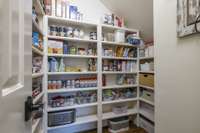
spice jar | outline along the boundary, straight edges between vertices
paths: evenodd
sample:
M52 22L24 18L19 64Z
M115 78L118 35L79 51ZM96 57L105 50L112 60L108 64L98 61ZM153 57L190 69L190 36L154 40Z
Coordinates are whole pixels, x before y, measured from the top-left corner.
M67 37L73 37L73 28L71 27L67 27Z
M80 86L80 80L79 79L75 79L75 88L79 88Z
M49 34L53 36L56 36L56 26L55 25L51 25L50 27L49 25Z
M65 27L60 27L61 29L60 28L61 32L60 30L60 36L64 37L65 35Z
M57 36L61 36L62 32L61 34L62 30L62 27L57 27Z
M95 32L90 32L90 39L93 40L97 40L97 33Z
M73 31L73 37L78 38L80 37L80 30L77 28L76 27Z
M52 82L50 81L48 81L48 89L52 89Z
M84 31L82 30L79 31L79 36L80 38L84 38Z

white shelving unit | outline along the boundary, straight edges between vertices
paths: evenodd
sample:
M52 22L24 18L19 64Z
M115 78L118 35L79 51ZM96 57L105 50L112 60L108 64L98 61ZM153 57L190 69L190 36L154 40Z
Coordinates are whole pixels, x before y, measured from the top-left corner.
M42 77L44 73L40 72L42 73L33 73L32 76L33 80L35 78Z
M148 119L153 122L154 122L154 114L152 112L148 112L148 110L140 109L139 112L140 114Z
M143 73L154 74L154 71L140 71L140 73Z
M119 29L128 32L132 32L139 36L139 30L124 28L113 26L99 24L89 23L91 22L78 21L62 18L50 16L45 16L44 20L45 30L44 34L45 46L44 50L45 68L44 75L45 83L44 88L45 86L45 99L48 101L48 95L52 94L65 93L77 92L86 91L97 91L97 102L93 103L84 104L69 106L51 108L46 101L45 107L45 120L48 121L48 112L60 111L69 109L90 108L96 108L96 114L91 114L79 117L77 117L74 123L61 126L52 127L48 127L46 122L45 129L45 133L47 133L47 131L54 130L62 128L68 128L73 126L77 126L81 124L92 123L97 122L98 133L102 133L102 128L103 122L101 121L105 120L118 117L132 115L139 115L139 106L134 106L134 108L130 108L126 113L119 114L115 114L112 112L103 112L103 108L109 104L126 103L134 103L139 104L139 97L138 93L139 89L138 81L139 67L134 71L129 72L119 71L102 71L102 60L118 60L133 61L137 62L137 66L139 66L139 57L134 58L114 57L110 57L102 56L102 47L106 45L111 46L120 46L136 48L138 53L140 49L136 46L126 43L121 43L105 41L102 41L102 37L101 37L103 30L115 30ZM93 72L88 71L78 72L48 72L47 66L49 57L60 57L66 60L78 59L83 60L92 58L97 59L97 71ZM48 40L52 40L50 39L57 40L65 40L69 42L76 43L90 44L95 46L96 44L97 50L97 56L83 55L57 54L48 54ZM97 77L98 83L97 87L83 88L63 88L52 90L48 90L48 81L49 77L55 77L54 79L59 77L68 76L78 76L80 75L96 75ZM57 25L60 24L77 26L79 27L83 26L84 27L96 29L97 35L97 40L90 40L86 38L82 39L78 38L64 37L54 36L48 35L48 24L52 23ZM102 96L103 90L110 89L125 89L127 88L135 88L137 92L137 96L133 98L122 99L110 101L103 101ZM135 75L136 77L137 83L132 85L114 85L102 86L102 79L103 75L117 75L122 74Z
M37 54L41 56L43 56L43 52L37 48L36 49L33 45L32 48L32 52Z
M135 109L128 109L128 111L126 113L116 114L112 112L104 113L103 114L103 118L102 119L104 120L114 118L125 116L137 114L137 110Z
M48 90L48 93L62 93L71 92L84 91L90 91L99 89L96 87L90 87L92 88L89 87L87 88L69 88L71 89L66 88L53 90Z
M154 90L154 88L152 87L142 85L138 85L142 88L149 89L150 90Z
M97 58L97 56L87 55L77 55L63 54L48 54L49 57L58 57L71 58L87 58L85 59L90 58Z
M48 72L48 75L84 75L93 74L97 74L97 72Z
M49 34L48 38L51 39L63 40L75 42L79 42L92 43L97 43L97 40L81 39L79 38L63 37L55 36L50 36Z
M70 106L60 107L51 108L53 107L48 107L47 111L50 112L64 110L78 108L82 108L86 107L97 106L98 103L88 103L86 104L74 105Z
M43 18L45 14L45 13L42 6L40 2L40 0L32 0L33 4L34 7L37 15L37 21L38 19L37 23L36 20L32 18L32 31L34 32L38 32L43 38L44 36ZM32 80L36 80L37 78L41 78L42 80L42 90L33 100L33 104L38 104L38 102L42 101L43 104L44 102L44 93L45 95L44 86L44 71L43 73L44 68L44 64L43 64L41 72L37 73L33 73L32 76ZM45 124L43 123L44 121L43 117L35 120L32 121L34 121L32 127L32 133L46 133L44 127ZM32 56L41 56L43 61L44 61L44 51L43 51L37 47L35 47L32 43Z
M132 72L120 71L104 71L101 73L106 74L137 74L136 70L135 72Z
M118 60L137 60L137 58L132 58L118 57L111 57L107 56L109 57L104 56L101 58L105 59L109 59Z
M121 43L108 41L101 41L102 45L112 45L116 46L117 45L121 46L134 47L138 47L136 46L131 44L125 43Z
M36 119L32 126L32 133L35 133L36 130L39 125L39 124L41 121L41 119L39 118L37 119Z
M139 100L146 103L151 105L154 106L154 102L147 100L143 98L140 98Z
M35 104L43 97L44 93L45 92L41 92L40 94L36 96L33 100L33 104Z
M153 61L154 57L140 57L140 60L147 60L152 59Z
M107 101L102 102L102 104L105 104L103 105L107 104L120 103L124 102L137 101L139 99L135 98L129 98L125 99L121 99L117 100Z
M150 101L144 98L141 97L139 98L140 104L144 103L151 106L153 108L139 108L139 114L141 115L152 122L153 124L154 122L154 107L155 105L153 101ZM149 61L154 63L154 57L152 56L147 56L145 57L140 57L139 59L141 63L141 61L144 62L149 62ZM154 87L152 87L144 85L139 85L139 86L140 89L144 89L151 92L151 93L155 93ZM154 76L155 72L153 71L139 71L139 73L144 74L153 74Z
M113 85L107 86L103 86L102 89L114 89L127 88L137 87L139 85L135 84L136 85L132 84L134 85Z

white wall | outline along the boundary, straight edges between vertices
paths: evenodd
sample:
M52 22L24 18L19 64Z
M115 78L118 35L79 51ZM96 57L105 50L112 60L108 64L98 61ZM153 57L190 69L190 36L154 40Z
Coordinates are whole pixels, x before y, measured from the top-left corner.
M127 25L129 28L138 29L141 31L141 37L145 40L151 40L153 37L153 0L101 0L106 6L109 9L115 13L120 16L123 16L125 20L126 23L127 21Z
M195 35L186 37L181 39L177 39L176 34L176 10L177 0L154 0L154 30L156 58L155 57L156 66L156 97L156 109L155 113L156 117L156 133L200 133L200 68L200 35Z

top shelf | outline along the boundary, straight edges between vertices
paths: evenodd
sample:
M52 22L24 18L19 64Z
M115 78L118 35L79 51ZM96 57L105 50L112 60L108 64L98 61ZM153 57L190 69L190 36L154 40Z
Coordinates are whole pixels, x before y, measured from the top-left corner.
M123 27L114 26L105 24L103 24L101 25L103 29L117 30L122 30L128 32L134 32L139 34L139 30L135 29L131 29Z
M51 22L60 23L69 24L77 26L81 26L92 27L97 27L97 24L95 23L88 22L84 21L74 20L66 18L59 17L53 16L47 16L49 21Z
M121 46L134 47L138 48L137 47L139 46L135 45L134 45L127 43L114 42L110 41L101 41L103 45L113 45L118 46L116 45Z

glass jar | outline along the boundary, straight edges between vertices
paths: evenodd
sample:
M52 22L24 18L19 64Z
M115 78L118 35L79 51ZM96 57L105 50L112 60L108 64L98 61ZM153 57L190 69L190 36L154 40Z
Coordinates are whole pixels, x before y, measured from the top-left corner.
M73 28L71 27L67 27L67 37L73 37Z
M73 31L73 37L78 38L80 37L80 30L77 28L76 27Z

